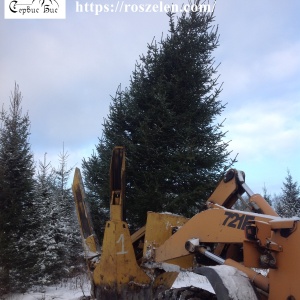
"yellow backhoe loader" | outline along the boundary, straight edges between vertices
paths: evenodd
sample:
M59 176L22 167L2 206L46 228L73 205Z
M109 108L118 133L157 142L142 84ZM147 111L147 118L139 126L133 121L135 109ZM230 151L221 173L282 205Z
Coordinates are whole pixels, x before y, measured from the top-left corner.
M189 219L182 216L166 213L148 212L146 225L131 235L123 216L125 188L125 151L123 147L116 147L113 151L110 169L111 194L110 203L110 220L106 222L102 247L95 237L85 198L83 185L79 169L76 169L72 188L83 240L88 269L92 285L91 294L94 299L133 299L210 299L227 300L231 299L244 300L252 299L289 300L300 299L300 241L299 218L280 218L262 196L253 193L245 182L245 176L243 172L232 169L227 172L207 201L207 210L201 212ZM172 288L178 273L191 272L205 277L210 284L211 289L189 287ZM247 211L231 209L238 200L245 202L244 192L250 200L246 202Z

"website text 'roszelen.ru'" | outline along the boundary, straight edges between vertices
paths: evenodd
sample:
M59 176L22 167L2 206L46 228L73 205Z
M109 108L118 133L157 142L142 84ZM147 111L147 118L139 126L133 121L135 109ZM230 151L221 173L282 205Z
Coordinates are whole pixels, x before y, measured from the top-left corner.
M214 10L216 4L216 0L213 4L179 4L168 4L161 1L157 3L148 4L144 3L135 4L131 3L126 3L123 1L118 1L114 4L110 4L106 3L102 4L92 2L90 3L87 2L83 3L76 1L76 13L91 13L97 15L104 13L162 13L166 13L170 11L174 13L183 12L195 12L212 13Z

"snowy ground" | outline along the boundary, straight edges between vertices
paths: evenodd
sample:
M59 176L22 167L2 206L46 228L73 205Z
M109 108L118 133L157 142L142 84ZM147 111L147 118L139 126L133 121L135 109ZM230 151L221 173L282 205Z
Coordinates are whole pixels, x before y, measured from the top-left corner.
M61 300L78 300L85 296L90 295L90 284L86 276L81 276L62 282L59 284L47 287L37 287L31 291L24 294L10 294L2 298L0 296L0 300L56 300L54 299Z
M31 291L24 294L12 294L8 295L3 298L0 297L0 300L56 300L79 300L83 298L83 296L90 296L90 282L86 276L81 276L66 281L61 283L57 285L46 287L37 287ZM181 272L174 283L172 288L178 288L186 286L192 286L201 288L209 291L214 293L212 288L206 277L189 272Z

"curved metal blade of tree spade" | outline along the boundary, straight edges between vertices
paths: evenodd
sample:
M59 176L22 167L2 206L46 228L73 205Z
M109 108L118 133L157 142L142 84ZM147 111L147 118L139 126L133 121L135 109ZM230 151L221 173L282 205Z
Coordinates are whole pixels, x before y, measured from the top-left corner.
M94 258L99 256L100 248L99 243L93 229L92 223L89 211L89 207L85 201L85 193L82 179L80 171L77 167L75 171L72 188L76 209L78 219L80 227L81 234L83 242L85 257L85 259L89 261L88 265L89 269L91 268L90 264L90 260Z

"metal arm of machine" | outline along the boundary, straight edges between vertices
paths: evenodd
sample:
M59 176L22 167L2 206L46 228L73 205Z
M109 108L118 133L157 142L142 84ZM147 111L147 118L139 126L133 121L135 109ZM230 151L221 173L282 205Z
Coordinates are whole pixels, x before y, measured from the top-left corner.
M226 208L232 208L238 199L242 199L242 194L245 193L249 196L249 201L248 208L253 212L265 214L273 216L278 216L278 215L262 196L258 194L254 194L245 182L245 176L244 172L234 169L230 169L221 180L215 190L209 198L207 202L208 206L212 208L214 204L217 204L223 206Z
M111 160L110 169L110 193L111 197L110 204L110 220L116 220L125 221L125 208L124 204L125 196L125 151L124 147L115 147L113 151Z

